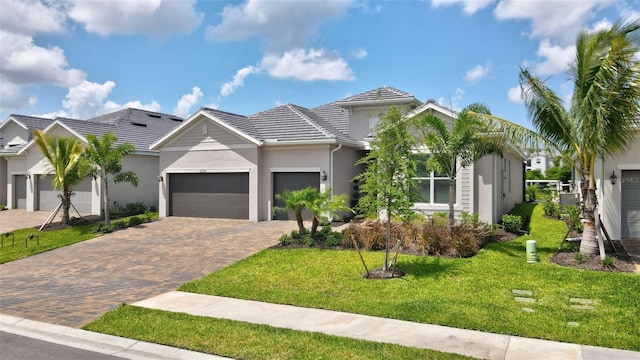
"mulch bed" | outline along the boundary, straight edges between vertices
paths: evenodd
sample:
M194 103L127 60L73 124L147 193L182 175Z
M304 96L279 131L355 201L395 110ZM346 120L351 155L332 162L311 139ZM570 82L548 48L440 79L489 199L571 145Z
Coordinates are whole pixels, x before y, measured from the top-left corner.
M584 270L592 270L614 272L635 272L636 269L634 263L632 262L627 254L621 254L617 255L613 254L608 254L607 256L614 258L614 263L613 267L605 267L602 263L599 255L591 256L585 256L583 260L579 262L575 257L576 252L564 251L560 251L552 256L551 261L559 265Z
M92 224L96 224L100 223L104 221L100 216L96 215L87 215L80 218L74 217L70 217L69 224L63 224L59 221L48 224L41 231L50 231L59 230L81 225ZM38 229L43 225L38 225L38 226L34 228ZM59 217L59 213L57 217Z

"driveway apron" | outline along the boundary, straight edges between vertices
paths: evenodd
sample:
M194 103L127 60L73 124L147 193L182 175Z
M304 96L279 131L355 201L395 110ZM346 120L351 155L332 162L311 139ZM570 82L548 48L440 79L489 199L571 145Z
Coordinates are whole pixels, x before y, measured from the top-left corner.
M133 303L176 289L182 284L212 272L277 243L278 236L295 228L295 222L283 221L262 222L256 223L240 220L206 219L170 217L158 221L119 231L69 246L0 265L0 313L66 326L79 327L93 320L122 303Z

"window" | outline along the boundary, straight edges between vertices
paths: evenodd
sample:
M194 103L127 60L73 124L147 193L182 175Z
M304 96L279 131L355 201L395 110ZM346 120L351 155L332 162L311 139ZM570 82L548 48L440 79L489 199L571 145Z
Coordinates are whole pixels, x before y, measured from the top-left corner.
M536 158L536 162L537 164L541 164L541 158L537 157L539 158Z
M434 204L448 204L449 196L449 179L446 175L433 172L427 170L426 165L429 155L427 154L415 154L414 157L417 163L417 175L415 179L418 180L416 198L415 202L419 203Z
M377 117L371 117L367 120L369 120L369 130L367 138L368 137L373 137L375 134L375 128L377 125L379 121L379 118Z

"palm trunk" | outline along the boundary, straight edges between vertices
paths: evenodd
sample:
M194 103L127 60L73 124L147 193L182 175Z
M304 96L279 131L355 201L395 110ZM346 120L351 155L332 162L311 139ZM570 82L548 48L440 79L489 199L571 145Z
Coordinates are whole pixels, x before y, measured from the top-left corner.
M104 198L103 200L104 204L104 208L105 226L110 226L110 216L109 203L108 182L106 176L106 171L102 168L101 174L102 182L104 189Z
M448 201L449 209L449 216L448 214L449 222L448 228L450 235L452 232L452 230L455 223L454 213L455 193L455 178L450 178L449 181L449 197Z
M306 230L305 230L301 211L295 211L295 215L299 230L299 234L302 236L303 235L306 233Z
M311 229L310 234L312 237L316 235L317 229L319 225L319 221L317 217L315 216L314 216L312 221L312 225Z
M64 188L63 191L61 198L62 208L62 212L63 210L61 222L63 224L68 224L69 222L69 213L71 202L71 197L72 191L68 188Z
M595 211L597 204L596 187L590 187L587 181L581 181L581 193L582 197L581 212L583 231L583 233L579 252L586 255L596 255L598 252L598 245L596 236L595 217Z

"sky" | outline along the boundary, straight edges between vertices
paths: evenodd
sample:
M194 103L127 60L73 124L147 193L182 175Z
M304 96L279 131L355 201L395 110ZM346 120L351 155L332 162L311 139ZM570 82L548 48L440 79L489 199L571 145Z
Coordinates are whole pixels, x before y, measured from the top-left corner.
M619 19L640 18L640 0L397 0L383 1L351 0L248 0L242 1L150 0L0 0L0 121L12 114L85 119L127 107L146 109L188 117L204 106L244 115L248 115L289 103L311 108L386 85L411 93L420 101L432 99L447 107L459 110L473 102L486 103L494 115L527 126L531 125L519 91L518 74L523 67L545 80L563 98L568 99L573 86L567 80L566 72L575 54L575 40L580 31L607 27Z

